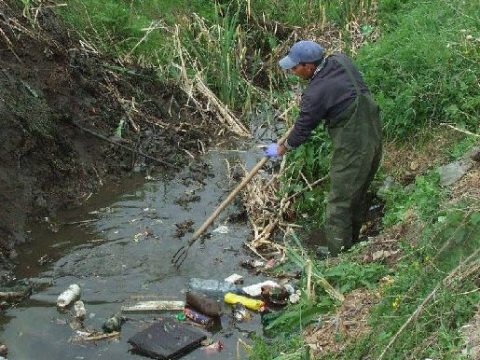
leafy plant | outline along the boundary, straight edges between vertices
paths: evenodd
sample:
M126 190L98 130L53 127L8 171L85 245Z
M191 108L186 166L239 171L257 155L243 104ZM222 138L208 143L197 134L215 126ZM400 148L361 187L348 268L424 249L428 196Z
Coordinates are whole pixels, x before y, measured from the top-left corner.
M328 172L330 160L330 156L331 142L324 130L319 127L314 132L308 141L294 151L287 153L287 167L283 175L283 186L280 191L283 193L294 193L311 183L325 176ZM296 201L295 207L298 214L308 214L309 221L311 226L322 223L324 212L324 205L328 182L325 182L309 191L304 192Z
M413 185L405 188L398 185L386 191L386 195L385 214L383 220L385 226L389 226L407 220L406 217L412 215L411 210L423 220L431 219L435 215L439 208L440 203L443 197L443 193L439 184L439 174L435 171L433 171L424 176L417 176Z

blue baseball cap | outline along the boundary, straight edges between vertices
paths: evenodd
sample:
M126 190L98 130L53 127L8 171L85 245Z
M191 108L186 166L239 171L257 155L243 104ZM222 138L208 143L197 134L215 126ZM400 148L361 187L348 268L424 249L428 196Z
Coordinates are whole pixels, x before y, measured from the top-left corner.
M323 58L324 50L322 46L317 43L313 41L307 40L302 40L295 43L290 49L288 55L281 59L279 62L280 67L286 70L290 69L300 63L312 63L319 60Z

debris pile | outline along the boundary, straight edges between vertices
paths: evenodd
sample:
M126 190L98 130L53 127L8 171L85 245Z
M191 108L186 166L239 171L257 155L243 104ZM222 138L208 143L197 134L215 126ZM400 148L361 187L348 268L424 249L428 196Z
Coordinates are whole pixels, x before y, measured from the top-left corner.
M138 354L160 359L179 358L198 348L207 353L222 352L225 346L224 338L228 338L234 329L240 330L239 325L246 324L255 317L262 318L263 314L278 310L289 303L291 296L296 294L294 287L290 284L267 280L245 285L243 275L233 274L222 280L193 278L187 282L184 294L173 299L165 296L155 296L155 299L147 299L145 295L133 301L128 300L120 307L119 311L104 319L101 327L90 328L88 322L93 321L98 323L98 319L92 320L96 315L87 313L88 301L82 300L82 288L77 284L71 284L58 296L56 303L58 311L68 317L64 321L58 320L58 324L67 324L74 332L69 341L69 343L83 345L88 342L116 340L121 342L120 335L127 325L130 332L133 326L135 333L126 340L132 347L131 351Z

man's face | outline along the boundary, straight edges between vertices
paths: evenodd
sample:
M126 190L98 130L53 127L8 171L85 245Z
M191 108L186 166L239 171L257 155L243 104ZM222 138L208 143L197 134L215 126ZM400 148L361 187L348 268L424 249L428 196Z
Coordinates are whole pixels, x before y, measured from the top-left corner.
M310 79L313 75L315 71L316 67L313 63L301 63L289 69L294 73L294 74L303 79L306 80Z

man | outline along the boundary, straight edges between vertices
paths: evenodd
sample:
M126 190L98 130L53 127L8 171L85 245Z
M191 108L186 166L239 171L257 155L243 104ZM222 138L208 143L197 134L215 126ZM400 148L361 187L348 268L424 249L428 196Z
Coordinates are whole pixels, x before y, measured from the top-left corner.
M289 136L284 144L269 144L264 153L270 157L282 156L286 151L297 147L307 140L314 128L323 121L332 140L333 150L329 176L331 184L326 211L325 226L325 234L327 249L323 248L322 255L328 254L335 256L341 251L349 248L358 240L361 227L367 211L366 197L368 188L379 166L382 150L382 127L379 117L379 108L373 99L361 75L349 58L343 54L325 55L324 49L314 41L303 40L296 43L290 48L288 55L279 61L279 65L285 70L289 70L302 79L310 81L303 93L300 108L300 113Z

